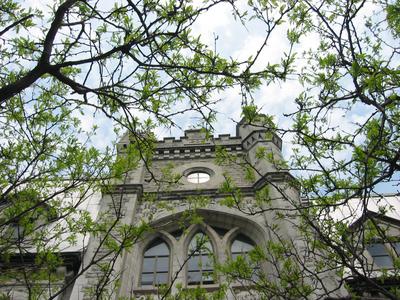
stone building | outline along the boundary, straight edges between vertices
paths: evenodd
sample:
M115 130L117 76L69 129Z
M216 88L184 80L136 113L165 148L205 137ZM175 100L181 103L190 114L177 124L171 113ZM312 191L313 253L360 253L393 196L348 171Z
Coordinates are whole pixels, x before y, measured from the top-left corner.
M116 184L111 190L102 192L98 215L111 221L118 215L124 225L139 225L143 220L151 224L152 230L147 230L143 238L130 242L134 245L127 250L109 255L107 248L101 236L92 236L79 259L77 252L66 253L70 263L57 283L58 287L65 282L72 282L58 299L96 299L96 295L103 294L102 299L129 299L144 298L151 295L156 299L163 299L167 292L174 294L200 287L209 293L217 291L223 286L226 299L257 299L256 294L251 292L255 282L261 276L270 283L281 289L283 299L289 287L280 284L281 276L278 263L261 260L250 261L249 254L257 247L265 250L274 243L290 245L296 251L297 256L304 259L303 265L293 265L282 272L299 271L301 284L308 285L313 291L306 296L311 299L327 296L326 291L333 290L339 295L333 275L326 272L319 275L320 281L316 282L307 274L313 267L316 257L304 258L305 245L297 230L298 220L295 207L301 206L298 187L294 179L284 168L282 162L282 141L277 135L260 126L247 124L243 121L237 124L235 136L225 135L207 139L201 130L187 130L181 139L165 138L157 143L151 166L142 162L128 174L124 181ZM217 266L234 260L241 256L250 268L246 274L234 274L230 276L218 272ZM118 143L119 154L123 156L130 143L130 135L125 135ZM8 289L15 296L11 299L24 299L23 286L16 294L14 289ZM120 238L120 233L115 232L115 239ZM297 281L288 284L296 285ZM320 285L323 281L324 290Z
M400 250L400 222L398 210L393 210L385 214L367 209L356 221L352 223L349 229L349 236L354 244L362 244L365 239L366 232L372 231L376 233L365 247L360 249L360 254L354 258L354 264L359 268L347 282L348 288L355 295L363 299L383 299L398 298L400 283L398 272L394 265L399 264ZM400 199L394 196L388 196L387 198L398 207ZM362 276L366 276L368 280L363 280Z
M124 224L137 224L144 220L148 221L154 229L127 251L117 258L112 268L112 274L118 283L109 293L110 300L120 297L142 298L149 294L162 299L163 293L158 290L160 283L171 287L172 294L200 286L209 292L215 291L224 283L230 285L224 292L228 299L255 299L248 289L258 272L264 272L270 281L278 280L279 275L270 264L265 262L253 263L253 273L245 280L228 280L227 276L216 275L215 265L226 262L240 255L245 257L256 245L265 249L268 242L289 241L300 253L303 246L295 226L297 219L291 208L300 204L298 188L292 176L286 171L277 167L281 160L282 140L261 126L247 124L242 121L237 125L236 136L222 135L207 140L202 130L187 130L181 139L165 138L157 143L154 157L150 169L143 164L131 172L123 184L118 184L113 192L102 194L100 213L112 210L115 205L122 208ZM76 279L70 299L89 299L98 287L98 281L101 271L98 267L91 267L85 274ZM82 263L81 269L99 253L97 240L93 238L90 242ZM125 135L118 143L120 156L129 145L129 136ZM196 222L187 222L189 212L196 212ZM260 159L260 151L265 155L268 159ZM168 182L171 178L175 178L174 183ZM228 157L219 162L221 156ZM311 298L317 297L317 293L313 293ZM310 285L319 285L310 281Z

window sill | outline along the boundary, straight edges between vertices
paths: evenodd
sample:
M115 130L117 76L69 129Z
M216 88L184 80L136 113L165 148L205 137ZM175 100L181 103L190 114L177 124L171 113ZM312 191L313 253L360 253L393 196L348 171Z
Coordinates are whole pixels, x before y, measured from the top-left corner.
M138 294L158 294L158 292L159 288L152 286L142 286L144 287L139 287L132 290L133 293ZM199 285L189 285L184 289L193 289L200 288L204 289L208 292L212 292L218 290L220 286L219 284L213 283L215 284Z
M221 284L215 283L211 284L197 285L188 285L187 284L186 289L193 289L200 288L204 289L209 292L215 291L219 289L220 285Z
M142 294L157 294L159 289L158 287L150 286L145 286L143 287L139 287L132 290L133 293Z

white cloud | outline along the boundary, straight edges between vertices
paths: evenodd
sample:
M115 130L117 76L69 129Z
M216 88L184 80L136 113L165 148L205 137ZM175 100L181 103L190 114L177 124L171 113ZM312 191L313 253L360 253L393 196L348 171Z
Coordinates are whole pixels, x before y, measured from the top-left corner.
M212 47L214 44L215 33L217 36L219 31L224 33L223 37L228 38L232 36L232 32L230 28L232 24L231 8L229 4L226 3L214 6L212 9L202 15L201 14L192 28L194 35L201 35L203 39L203 42Z

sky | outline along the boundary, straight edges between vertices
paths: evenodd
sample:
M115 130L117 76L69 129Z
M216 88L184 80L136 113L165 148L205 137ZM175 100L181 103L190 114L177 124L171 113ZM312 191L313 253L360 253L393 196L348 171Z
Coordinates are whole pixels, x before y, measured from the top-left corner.
M230 5L221 3L199 18L191 29L194 36L199 35L204 43L214 49L223 56L236 58L240 60L244 60L255 52L263 41L266 34L265 25L255 20L247 22L245 26L233 17ZM283 115L296 111L295 99L303 89L297 78L292 76L288 80L276 82L268 85L264 84L254 94L255 104L260 108L260 112L274 116L276 122L280 128L290 128L292 121ZM233 88L218 94L214 94L213 98L222 100L214 107L218 112L216 121L214 125L215 135L228 133L235 136L235 123L241 119L241 100L239 88ZM92 138L92 143L99 148L109 146L116 137L109 119L103 115L95 112L88 108L85 117L81 119L83 129L90 130L94 124L100 126L97 135ZM283 24L274 31L269 40L267 46L260 56L256 68L260 68L267 63L278 63L283 53L288 50L288 43L286 39L286 33L287 27ZM337 126L346 132L354 131L355 123L364 121L368 115L366 109L357 109L346 115L341 111L332 111L327 122L332 126ZM179 137L184 135L183 130L191 128L195 122L194 115L186 114L176 119L179 128L164 128L160 127L156 129L156 134L159 139L169 136ZM309 35L302 39L300 44L293 49L299 54L318 45L318 37ZM285 158L289 159L292 152L291 134L286 134L283 138L283 153ZM47 0L29 0L22 3L27 6L36 7L44 11L48 10L46 4L52 2ZM244 10L247 4L246 0L240 0L235 3L239 10ZM297 61L298 68L307 62L301 59ZM136 111L135 115L145 118L145 114ZM372 11L372 7L365 7L366 11ZM41 32L32 32L32 34L40 36ZM349 154L342 152L343 157ZM365 22L361 18L360 22Z
M201 36L202 41L213 49L216 44L216 52L227 58L231 57L241 60L245 60L256 51L265 38L265 26L256 21L249 21L245 26L233 17L231 5L227 4L220 4L198 18L192 27L193 36ZM289 113L295 110L294 100L301 90L301 86L296 79L292 79L285 82L280 82L269 85L263 85L254 95L256 104L261 108L260 112L275 115L275 121L281 126L287 128L291 124L288 118L283 117L283 113ZM215 95L212 98L221 100L214 108L218 111L217 120L214 124L215 134L228 134L235 135L235 123L241 119L241 100L239 88L234 88ZM96 113L93 109L85 108L85 115L83 119L77 111L76 116L80 118L82 128L88 131L96 124L99 128L96 135L92 139L92 143L99 148L104 148L111 145L111 143L116 137L109 119L100 113ZM278 63L283 52L287 50L288 45L286 39L286 26L274 31L265 50L261 53L259 61L260 70L265 62ZM172 136L179 137L184 135L184 129L192 128L196 120L194 115L186 114L175 119L179 127L175 128L166 128L158 127L155 132L160 141L163 137ZM52 0L28 0L20 2L25 7L37 8L47 14L51 6ZM236 1L237 9L244 11L247 7L247 0ZM32 28L28 34L38 37L44 33L39 28ZM139 112L135 112L136 116L145 118L146 114ZM286 135L284 143L290 144L290 136ZM297 51L303 51L302 47L298 47ZM309 45L306 40L302 45ZM215 45L214 38L218 37ZM103 1L110 4L111 2Z
M191 28L194 36L201 36L202 41L212 48L216 47L218 53L227 58L232 57L244 61L256 51L265 38L265 25L255 21L249 21L245 26L233 17L231 5L221 4L199 17ZM295 108L294 100L301 91L301 86L297 80L292 78L284 82L279 82L268 85L262 85L259 90L254 93L255 102L263 113L274 115L276 123L283 127L288 128L292 122L282 114L293 112ZM217 112L217 120L214 124L215 134L228 134L235 135L235 125L241 118L241 98L239 88L233 88L213 96L214 99L220 99L219 103L214 107ZM109 119L100 113L96 113L88 107L85 111L85 117L81 118L77 111L77 115L81 120L82 129L90 130L94 124L100 126L97 135L92 138L93 144L101 149L110 145L115 136ZM282 53L287 50L288 46L286 39L286 27L282 26L272 34L265 51L261 52L258 67L256 63L255 69L261 69L265 62L279 63ZM180 137L184 135L184 129L192 128L197 116L188 113L175 119L179 127L173 128L166 128L158 127L155 133L160 140L168 136ZM48 10L46 3L52 2L45 0L30 0L25 2L26 6L36 7L44 11ZM236 2L237 8L245 10L247 1L241 0ZM298 47L297 51L303 51L310 43L306 41ZM290 145L290 135L286 135L283 143ZM136 116L145 118L146 114L139 112L135 112ZM43 32L33 30L32 34L39 36ZM291 155L289 150L284 156ZM284 147L286 152L291 147ZM215 45L215 37L218 37Z
M218 6L213 10L201 16L192 28L194 35L200 35L205 43L214 48L214 37L218 37L216 44L216 49L218 53L226 57L233 57L239 60L246 60L249 56L254 55L256 51L265 39L265 26L259 22L255 21L250 21L244 26L237 20L233 17L231 6L222 4ZM282 114L295 110L294 99L301 88L296 79L282 83L273 84L269 86L263 85L258 92L255 93L255 101L260 107L262 112L275 115L277 122L285 122ZM221 99L220 103L216 107L218 120L215 124L215 132L235 134L235 123L241 119L241 100L239 88L234 88L214 96ZM285 38L286 34L284 26L282 30L277 30L271 37L265 51L261 53L259 66L264 65L265 62L278 63L282 54L287 48L288 44ZM190 120L182 120L184 125L183 128L188 127L194 122ZM244 9L246 1L239 1L237 5L239 9ZM160 130L159 135L168 135L168 132Z
M245 26L237 19L233 17L231 5L227 4L220 4L198 18L192 27L193 36L200 36L202 41L212 48L216 47L218 53L227 58L231 57L241 60L245 60L255 52L264 40L266 34L265 25L256 20L248 21ZM282 115L296 111L296 106L294 100L303 89L296 77L291 76L288 80L262 85L259 90L254 93L254 99L259 108L261 113L273 115L277 124L281 127L286 128L290 127L291 123L290 119ZM235 135L235 123L241 119L241 100L239 88L234 88L214 95L214 99L222 100L214 107L218 111L217 120L214 125L215 135L228 133ZM274 30L265 49L261 54L253 70L260 70L267 63L279 63L283 53L288 51L288 43L286 39L286 32L287 28L284 24ZM93 110L87 109L87 115L82 120L82 127L88 131L95 124L99 125L100 129L99 133L92 141L95 145L101 148L109 144L108 139L104 139L104 136L112 137L114 134L109 124L108 118L100 114L94 114ZM165 128L159 127L156 131L156 135L161 139L167 136L183 137L183 130L192 127L195 122L193 115L187 114L176 120L180 128ZM303 38L301 43L294 48L298 54L316 45L317 36L308 36ZM24 5L40 9L45 12L49 9L48 4L53 2L49 0L30 0L22 2ZM247 10L247 0L235 1L237 8L241 11ZM40 36L43 32L32 30L30 34ZM290 143L290 136L284 137L284 143ZM137 112L138 117L146 117L143 113ZM300 67L304 62L300 60L296 63ZM215 45L215 36L218 38Z

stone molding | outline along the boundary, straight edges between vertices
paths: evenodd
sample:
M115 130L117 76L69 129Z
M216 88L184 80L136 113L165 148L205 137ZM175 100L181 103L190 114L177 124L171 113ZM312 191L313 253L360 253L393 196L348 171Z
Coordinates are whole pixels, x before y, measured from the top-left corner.
M143 185L141 184L115 184L117 185L112 185L109 189L101 191L103 192L103 195L112 194L138 194L138 196L141 196L143 193Z

